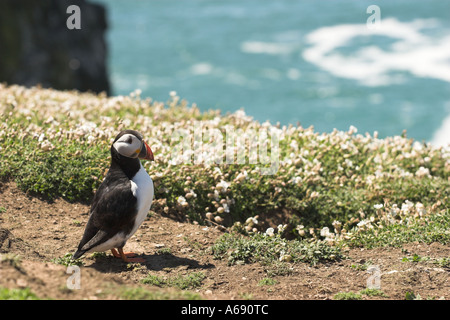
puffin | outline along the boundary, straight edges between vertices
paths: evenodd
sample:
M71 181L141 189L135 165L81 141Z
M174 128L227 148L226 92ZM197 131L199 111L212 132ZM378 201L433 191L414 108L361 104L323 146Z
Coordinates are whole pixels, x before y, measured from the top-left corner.
M111 165L104 179L95 194L90 208L89 217L81 240L76 251L73 255L73 259L79 259L84 253L111 251L114 257L120 258L126 262L145 262L144 258L133 258L136 254L130 252L124 253L123 248L127 241L137 230L146 218L154 197L154 186L151 178L142 165L140 159L154 161L153 153L141 134L134 130L123 130L116 137L111 146Z

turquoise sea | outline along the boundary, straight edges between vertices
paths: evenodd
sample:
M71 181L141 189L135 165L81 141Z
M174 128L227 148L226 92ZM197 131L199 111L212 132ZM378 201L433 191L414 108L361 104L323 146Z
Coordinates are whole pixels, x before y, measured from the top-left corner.
M330 0L129 0L91 0L106 5L109 25L107 39L109 50L108 64L113 95L126 95L139 88L143 97L150 97L158 101L167 101L172 90L190 103L196 103L201 110L220 109L225 113L243 109L256 120L282 124L299 123L304 127L314 126L317 132L329 132L334 129L347 130L351 124L361 133L378 131L379 137L399 135L406 129L408 137L437 144L450 143L450 0L379 0L375 1L353 0L334 1ZM367 12L370 5L377 5L379 10Z

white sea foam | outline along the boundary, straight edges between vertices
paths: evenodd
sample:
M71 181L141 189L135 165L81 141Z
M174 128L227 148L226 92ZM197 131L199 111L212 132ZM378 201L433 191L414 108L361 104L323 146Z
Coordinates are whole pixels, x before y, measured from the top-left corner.
M294 80L298 80L301 76L301 71L295 68L291 68L287 71L286 75L289 79Z
M450 116L446 118L445 117L444 121L439 129L435 132L432 141L431 139L431 144L433 144L437 146L443 146L450 145Z
M304 50L302 55L305 60L318 66L334 75L339 77L358 80L363 85L371 86L388 85L404 81L404 76L400 76L394 72L409 72L417 77L430 78L450 82L450 36L444 36L440 38L431 37L421 31L426 28L438 26L438 21L434 19L420 19L409 22L401 22L394 18L384 18L381 23L381 27L376 29L370 29L364 24L345 24L320 28L312 32L306 36L307 43L311 45L308 49ZM382 36L396 40L387 50L371 45L357 49L349 55L345 55L339 52L338 48L349 45L355 37L369 37L372 36Z
M431 144L438 146L446 146L450 147L450 115L446 118L445 118L440 128L435 132L431 141Z
M198 63L191 66L190 70L192 74L197 75L205 75L209 74L213 71L213 67L211 64L207 63Z
M250 41L246 41L241 44L241 51L245 53L258 54L280 55L284 55L292 53L296 47L294 44L288 43L268 42Z

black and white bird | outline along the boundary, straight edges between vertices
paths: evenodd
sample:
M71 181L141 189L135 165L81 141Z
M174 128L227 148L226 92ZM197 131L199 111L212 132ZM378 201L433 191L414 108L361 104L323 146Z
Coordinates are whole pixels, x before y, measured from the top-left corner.
M74 260L80 257L85 253L100 252L111 250L114 256L120 258L126 262L144 262L143 258L131 258L136 254L123 252L123 248L128 239L134 234L146 218L154 197L154 188L152 180L142 165L139 159L154 160L152 151L139 132L132 130L124 130L118 134L111 146L111 165L105 178L95 194L90 210L89 217L84 233L77 250L73 256Z

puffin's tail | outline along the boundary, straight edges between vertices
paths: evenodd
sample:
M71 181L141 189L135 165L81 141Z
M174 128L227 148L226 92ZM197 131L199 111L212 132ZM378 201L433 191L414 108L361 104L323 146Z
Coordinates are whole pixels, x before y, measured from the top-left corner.
M73 259L77 259L81 257L85 252L85 250L77 250L73 255Z

